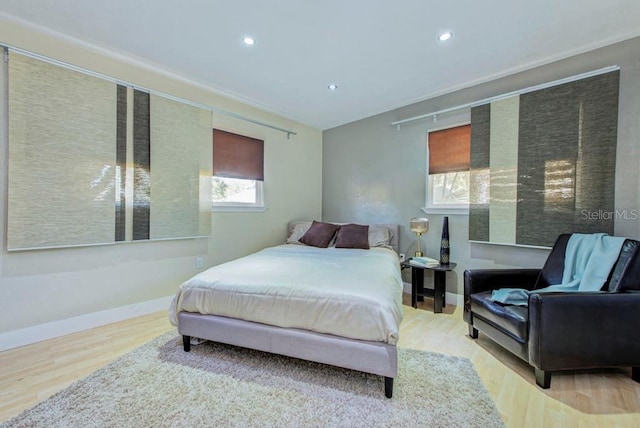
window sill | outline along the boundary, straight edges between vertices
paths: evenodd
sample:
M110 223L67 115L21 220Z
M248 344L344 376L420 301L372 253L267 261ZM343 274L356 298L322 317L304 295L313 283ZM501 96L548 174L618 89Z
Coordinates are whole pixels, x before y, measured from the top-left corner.
M435 214L458 215L464 215L469 216L469 208L467 207L462 208L448 207L422 207L421 209L424 213L429 214Z
M267 212L268 207L264 206L260 207L256 206L247 207L239 206L214 206L211 211L214 212Z
M493 242L485 241L469 240L468 242L472 244L478 244L489 245L509 247L524 248L534 249L551 250L552 247L545 246L527 245L512 243L507 243Z

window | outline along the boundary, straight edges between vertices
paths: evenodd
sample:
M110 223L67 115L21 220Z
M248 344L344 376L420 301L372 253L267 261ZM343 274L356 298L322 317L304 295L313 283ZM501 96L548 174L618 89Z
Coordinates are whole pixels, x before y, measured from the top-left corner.
M465 125L429 132L427 137L428 143L428 170L425 212L436 213L468 212L469 200L469 170L470 148L470 125Z
M264 210L264 205L263 189L264 173L263 161L264 157L264 141L215 129L213 129L213 163L212 186L212 208L217 211L232 210Z
M219 177L213 175L212 188L212 197L214 204L219 204L238 205L242 204L251 205L261 205L262 195L262 181L245 179Z

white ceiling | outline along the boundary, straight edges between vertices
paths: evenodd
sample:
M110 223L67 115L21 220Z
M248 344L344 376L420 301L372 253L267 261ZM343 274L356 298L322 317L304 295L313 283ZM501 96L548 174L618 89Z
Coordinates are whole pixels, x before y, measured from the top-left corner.
M44 29L134 58L204 85L222 93L321 129L326 129L575 54L640 35L640 0L410 0L180 0L0 0L0 12L10 19L24 20ZM445 43L437 41L438 34L446 30L454 31L454 38ZM257 43L250 48L241 42L244 35L252 35ZM339 89L332 93L327 89L328 83L336 83Z

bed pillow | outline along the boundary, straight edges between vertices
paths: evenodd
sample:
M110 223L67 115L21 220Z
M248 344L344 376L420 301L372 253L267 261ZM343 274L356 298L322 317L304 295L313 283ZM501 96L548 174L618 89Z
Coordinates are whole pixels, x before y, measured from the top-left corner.
M370 247L389 247L392 237L392 232L387 228L383 226L370 226L368 234L369 244Z
M310 228L299 240L301 243L312 246L326 249L340 226L330 223L318 222L314 220Z
M313 223L310 221L308 222L304 222L296 223L291 234L286 241L287 244L301 244L300 240L305 234L309 229Z
M344 248L369 249L369 226L365 225L351 224L341 226L337 233L335 247L338 248Z

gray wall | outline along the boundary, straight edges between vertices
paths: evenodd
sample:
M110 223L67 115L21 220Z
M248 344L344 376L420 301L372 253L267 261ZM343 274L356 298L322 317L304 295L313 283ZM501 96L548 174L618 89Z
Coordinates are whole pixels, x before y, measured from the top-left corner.
M640 177L638 163L640 156L640 37L489 82L404 107L325 131L323 137L323 219L327 221L348 221L365 223L388 222L398 223L401 227L400 250L409 255L416 250L416 237L407 229L410 217L425 215L420 209L425 205L426 135L428 130L468 122L469 112L465 111L439 116L437 122L427 119L406 124L399 130L389 125L395 121L476 101L612 65L620 65L621 71L616 178L616 211L628 219L618 218L615 225L615 235L640 238L640 221L637 217L640 209ZM448 278L447 292L462 294L462 274L465 269L503 267L540 267L548 255L548 250L468 243L468 215L449 215L451 242L451 259L459 264ZM422 239L428 256L438 258L442 216L429 214L431 229Z

